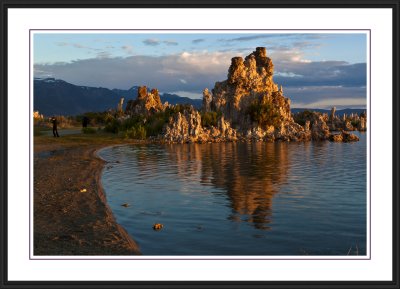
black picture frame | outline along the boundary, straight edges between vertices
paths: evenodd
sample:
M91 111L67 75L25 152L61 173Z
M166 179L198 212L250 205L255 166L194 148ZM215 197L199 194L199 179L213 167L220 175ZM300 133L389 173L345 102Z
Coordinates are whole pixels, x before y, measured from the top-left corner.
M1 190L0 201L1 205L0 238L0 260L1 264L0 277L0 288L400 288L399 245L399 207L399 147L400 123L399 86L400 80L399 69L400 65L399 54L400 0L394 0L346 0L329 0L323 1L299 0L261 1L263 0L238 1L216 0L211 1L175 0L168 1L154 0L118 0L114 1L110 0L83 0L79 1L71 0L63 0L59 1L43 0L20 1L16 0L0 0L1 29L0 89L1 87L0 107L1 113L0 124L0 176ZM30 9L39 8L175 8L312 8L343 8L347 9L356 8L387 8L392 9L393 21L393 31L392 35L393 47L393 84L392 93L393 130L392 134L393 156L392 166L393 172L393 209L393 226L392 230L393 242L393 264L392 281L316 281L173 281L45 281L9 281L8 276L8 242L7 238L8 226L8 195L12 189L8 183L8 164L13 161L8 158L8 77L7 73L8 65L8 26L7 13L10 8L26 8Z

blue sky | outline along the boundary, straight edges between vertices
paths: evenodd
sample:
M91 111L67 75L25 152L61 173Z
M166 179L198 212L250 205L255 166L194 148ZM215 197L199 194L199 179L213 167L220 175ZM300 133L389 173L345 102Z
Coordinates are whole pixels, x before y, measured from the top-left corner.
M127 89L135 85L145 85L156 88L163 92L176 93L194 98L200 97L204 88L213 88L215 82L225 80L231 58L235 56L246 56L259 46L264 46L275 67L274 82L283 86L285 95L292 99L292 107L312 107L327 108L331 106L344 107L366 107L366 35L361 33L343 34L311 33L168 33L79 33L38 33L34 34L34 77L54 77L78 85L113 88Z

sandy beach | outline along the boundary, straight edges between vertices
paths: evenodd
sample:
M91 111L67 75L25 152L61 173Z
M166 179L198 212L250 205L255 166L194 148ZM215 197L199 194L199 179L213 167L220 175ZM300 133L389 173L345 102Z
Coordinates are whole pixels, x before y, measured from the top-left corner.
M123 142L123 140L115 137L111 137L76 135L63 136L61 131L61 138L55 138L47 135L35 136L34 145L34 228L34 255L136 255L141 254L138 245L116 221L107 203L100 179L104 161L96 156L96 151L103 147Z

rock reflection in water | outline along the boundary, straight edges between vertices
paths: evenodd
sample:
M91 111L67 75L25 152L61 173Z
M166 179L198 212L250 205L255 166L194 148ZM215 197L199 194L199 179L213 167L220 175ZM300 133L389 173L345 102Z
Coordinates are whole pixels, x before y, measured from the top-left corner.
M259 229L270 229L268 225L271 221L271 211L273 196L279 191L278 186L286 180L288 166L287 143L260 143L203 144L177 145L167 145L166 149L171 162L175 164L178 176L183 179L192 177L199 178L204 185L211 184L225 193L229 201L232 212L228 219L239 222L244 221L252 223Z
M284 142L270 143L171 144L166 145L154 144L115 147L102 150L100 155L112 164L112 168L104 170L102 180L109 204L118 221L138 241L144 255L340 255L347 254L349 248L357 245L360 256L366 253L366 135L358 134L362 141L348 144L326 142L288 143ZM156 232L151 227L156 223L164 224L163 230ZM121 207L125 203L130 204L129 208Z

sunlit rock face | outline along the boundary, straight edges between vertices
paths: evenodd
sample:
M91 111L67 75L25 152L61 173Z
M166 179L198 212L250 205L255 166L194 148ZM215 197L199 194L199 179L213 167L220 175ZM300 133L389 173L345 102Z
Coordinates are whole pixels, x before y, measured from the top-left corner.
M149 93L146 86L141 86L138 90L138 95L136 100L132 100L128 101L126 106L125 113L130 115L135 114L147 115L164 110L164 107L162 103L157 89L152 89Z
M199 112L192 107L176 114L169 119L169 123L165 128L164 139L169 142L183 143L186 142L195 142L201 140L202 137L206 137L204 135L204 131L201 125L201 117Z
M332 134L329 136L329 140L333 142L354 142L359 141L359 138L355 135L345 131L343 131L339 134Z
M200 113L192 107L188 107L183 112L179 112L170 118L168 123L165 127L163 137L164 140L171 143L181 143L204 142L237 141L236 131L230 127L230 123L225 121L222 115L218 120L217 126L206 128L202 126Z
M329 139L329 136L330 134L328 125L327 125L323 116L320 116L316 119L315 119L312 125L311 131L313 140L325 140Z
M349 115L344 114L342 118L339 118L339 117L335 115L336 108L334 106L331 110L331 113L327 122L328 127L332 131L343 131L341 130L350 131L356 131L354 130L362 131L366 131L366 112L361 113L360 115L353 113Z
M274 67L272 60L268 57L265 47L259 47L244 59L241 57L233 57L228 72L227 79L221 82L216 82L211 94L207 88L203 92L203 111L208 112L212 111L216 112L220 112L224 119L236 133L235 134L236 138L259 141L273 141L277 140L292 141L305 141L311 139L311 132L294 122L290 110L290 99L284 96L283 92L283 88L274 83L273 79Z
M198 142L243 141L306 141L313 140L318 141L330 139L330 130L354 130L352 123L357 122L357 126L365 130L365 118L357 120L355 115L340 120L335 114L337 108L332 108L331 115L309 112L301 116L302 125L292 117L290 106L290 99L284 96L283 88L273 82L274 66L264 47L257 47L255 51L244 58L240 57L234 57L228 70L227 79L221 82L216 82L211 92L206 88L204 89L201 113L193 108L188 108L171 117L164 130L164 140L168 142ZM138 101L149 99L144 103L150 103L149 108L154 109L162 109L161 102L156 101L145 91L139 90ZM213 120L212 125L201 124L204 115Z
M265 47L257 47L256 50L249 55L243 60L242 56L232 58L226 81L217 82L212 90L211 110L222 112L226 120L230 122L234 128L247 131L247 130L259 125L254 123L250 111L252 107L257 108L258 105L264 106L278 114L280 121L292 121L290 110L290 100L283 95L283 90L278 88L273 79L274 66L271 59L267 55Z

